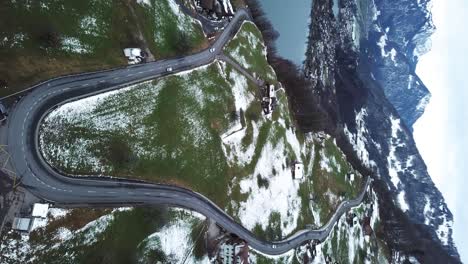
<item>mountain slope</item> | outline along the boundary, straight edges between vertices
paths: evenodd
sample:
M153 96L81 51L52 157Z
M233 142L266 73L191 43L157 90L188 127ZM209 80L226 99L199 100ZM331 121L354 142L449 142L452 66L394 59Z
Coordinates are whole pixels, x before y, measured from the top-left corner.
M375 17L372 28L369 33L369 43L377 44L368 46L373 56L368 59L371 63L371 71L376 80L382 87L388 99L392 103L406 125L411 128L416 121L424 112L425 107L430 99L430 92L419 78L415 72L417 62L420 56L430 50L430 37L434 30L431 17L429 1L403 0L382 1L378 0L375 4Z
M409 256L414 256L424 263L459 263L459 257L452 236L452 227L453 217L439 191L432 182L426 166L416 147L412 134L411 126L423 112L425 104L430 96L426 88L414 73L418 57L423 51L433 27L427 9L427 1L416 2L403 0L383 1L363 1L357 2L350 0L341 1L338 18L332 15L332 1L314 1L307 56L307 60L304 65L305 73L313 82L313 92L319 96L324 109L338 120L336 127L328 128L329 132L337 135L340 146L351 159L357 156L363 167L371 170L376 181L375 186L379 197L383 226L382 234L392 251L392 260L397 261ZM328 44L334 42L335 46Z

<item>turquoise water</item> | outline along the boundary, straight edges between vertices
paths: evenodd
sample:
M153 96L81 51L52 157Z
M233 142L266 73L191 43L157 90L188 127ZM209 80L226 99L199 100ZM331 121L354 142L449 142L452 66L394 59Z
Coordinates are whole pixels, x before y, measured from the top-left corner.
M339 0L334 0L333 3L333 12L335 17L337 18L339 13Z
M309 20L312 4L312 0L295 0L291 1L281 0L261 0L263 9L276 30L281 34L276 43L279 55L294 62L300 66L305 58L306 42L308 34L308 28Z

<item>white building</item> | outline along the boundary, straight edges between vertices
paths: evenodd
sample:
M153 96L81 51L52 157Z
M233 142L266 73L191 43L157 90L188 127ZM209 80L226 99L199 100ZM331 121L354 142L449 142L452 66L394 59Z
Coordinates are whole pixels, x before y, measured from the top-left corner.
M125 58L126 56L128 60L128 64L136 64L142 62L143 58L144 57L140 48L125 48L124 51Z
M15 217L13 221L12 228L12 229L25 232L29 232L31 224L31 219L29 218L25 218Z
M219 255L219 259L220 263L225 264L248 264L250 263L248 246L245 242L226 241L228 242L224 243L220 246Z
M276 107L277 101L275 87L273 84L266 86L263 91L263 95L262 102L261 104L265 115L268 115L272 113Z
M355 174L353 173L347 173L345 178L346 178L347 181L352 182L353 182L355 178Z
M302 163L298 162L295 162L293 168L293 178L295 179L299 179L303 178L303 174L304 166Z
M270 84L268 87L268 97L272 98L276 98L276 94L275 87L273 84Z
M35 203L33 206L31 217L46 218L47 216L48 211L49 207L49 204L47 204Z

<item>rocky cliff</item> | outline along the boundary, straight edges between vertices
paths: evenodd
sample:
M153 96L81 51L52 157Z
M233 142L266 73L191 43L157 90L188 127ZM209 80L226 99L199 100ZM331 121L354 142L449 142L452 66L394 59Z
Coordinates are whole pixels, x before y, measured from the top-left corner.
M418 58L430 49L430 37L434 30L431 18L431 14L428 10L430 3L426 0L375 0L375 13L373 25L369 32L369 41L376 44L369 47L372 55L369 59L373 76L383 89L388 99L393 105L406 125L410 128L423 113L426 105L431 97L427 88L415 73Z
M375 178L375 187L379 195L383 229L381 235L391 248L393 261L401 260L402 256L413 256L423 263L460 263L458 254L452 238L452 226L453 218L441 194L432 181L423 160L418 151L412 135L411 126L421 115L430 96L427 89L415 73L418 57L425 52L433 28L427 1L407 0L370 0L364 1L340 0L338 14L334 15L332 11L333 1L325 0L316 0L313 7L306 61L304 65L305 74L312 82L313 93L320 97L320 104L337 120L335 128L330 128L328 132L336 135L343 148L350 156L357 157L362 166L369 169Z

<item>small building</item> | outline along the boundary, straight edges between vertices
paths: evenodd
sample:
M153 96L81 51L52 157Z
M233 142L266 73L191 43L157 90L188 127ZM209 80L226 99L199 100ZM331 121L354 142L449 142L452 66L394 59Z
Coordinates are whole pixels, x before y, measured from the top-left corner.
M33 206L32 212L31 216L33 217L42 218L46 218L47 216L48 211L49 207L49 204L35 203Z
M218 257L218 262L224 264L250 264L249 253L249 248L246 242L240 239L236 238L231 238L220 246Z
M262 90L262 100L261 104L264 114L267 115L272 113L276 107L277 101L276 95L275 86L271 84L269 85L267 84Z
M14 230L20 231L23 232L29 232L31 225L31 220L30 218L22 217L15 217L13 221L12 228Z
M298 162L294 162L292 172L293 179L299 179L303 178L303 174L304 166L302 163Z
M352 182L353 182L355 178L355 174L353 173L347 173L346 176L346 180Z
M267 85L266 90L266 96L272 98L276 98L276 95L275 86L271 84L269 85Z
M135 64L139 63L143 61L145 57L144 54L140 48L125 48L124 51L125 58L126 56L128 60L128 64Z

